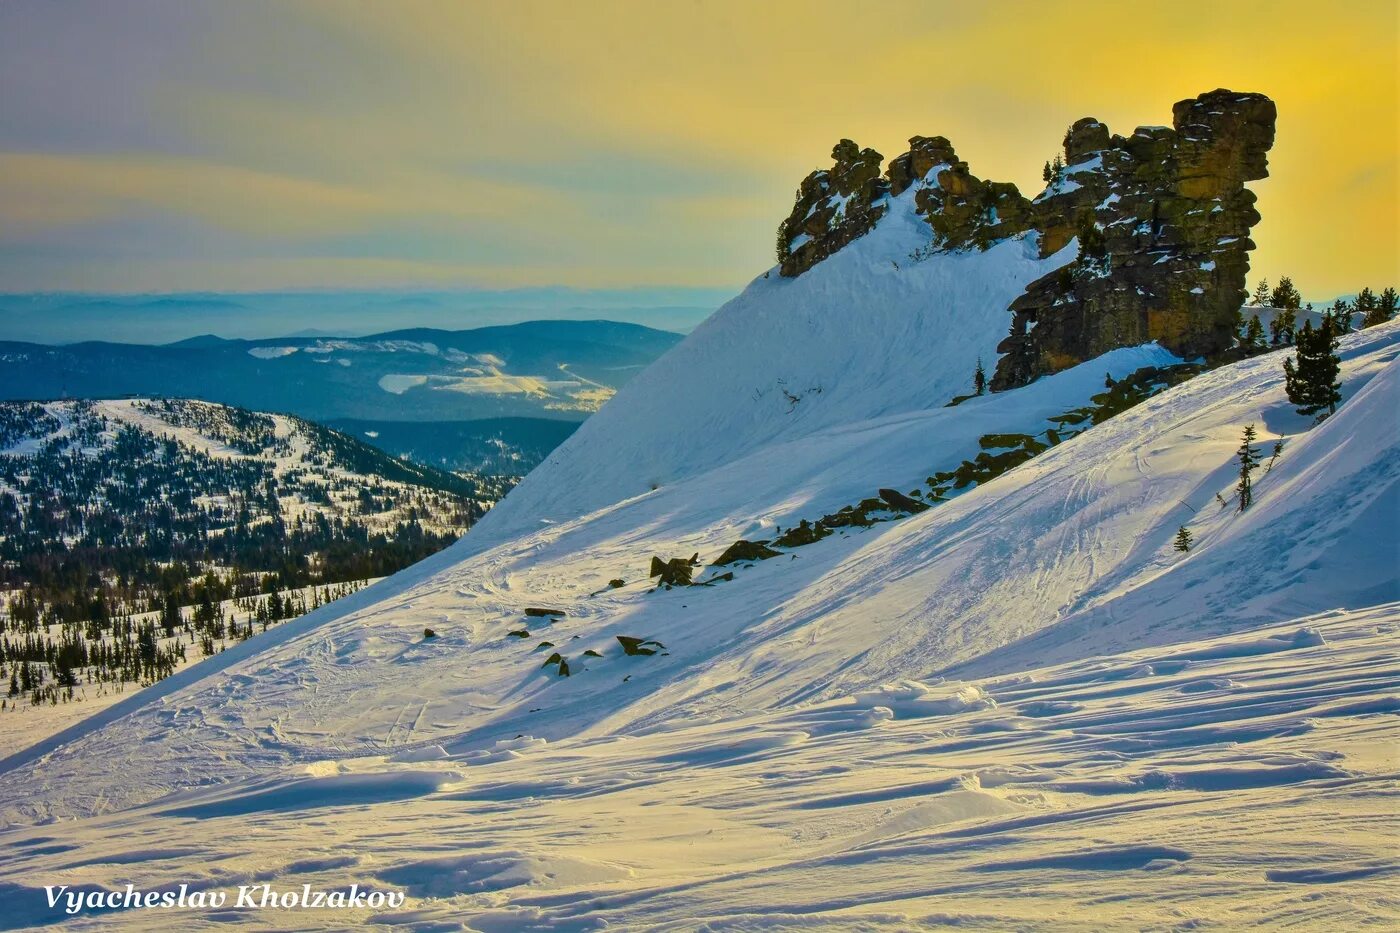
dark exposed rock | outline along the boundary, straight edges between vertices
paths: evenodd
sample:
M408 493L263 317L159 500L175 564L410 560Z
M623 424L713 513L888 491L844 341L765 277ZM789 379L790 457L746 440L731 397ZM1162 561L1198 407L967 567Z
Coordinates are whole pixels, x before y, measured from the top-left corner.
M657 641L625 636L615 636L627 656L653 656L666 647Z
M942 249L987 248L996 241L1025 232L1031 225L1031 204L1012 183L984 181L971 174L966 163L958 161L938 171L932 182L919 189L915 195L916 208L927 220L932 230L934 246Z
M804 519L798 525L789 529L775 540L774 544L781 547L795 547L804 546L818 541L832 533L830 528L820 521L814 524Z
M947 167L959 162L952 145L947 138L941 136L931 137L916 136L909 139L910 151L891 160L888 170L891 195L897 196L917 182L927 182L930 172L936 167Z
M846 506L834 513L825 516L820 520L819 524L829 529L849 527L867 527L886 519L882 517L876 517L876 513L888 513L889 505L881 499L872 497L863 500L855 506Z
M1035 230L1042 258L1053 255L1078 238L1079 258L1034 283L1011 306L1011 333L998 348L1002 355L991 383L994 391L1015 387L1119 347L1157 341L1179 355L1217 357L1232 347L1235 317L1244 300L1251 227L1260 219L1245 183L1267 177L1267 153L1273 143L1276 106L1267 96L1219 89L1175 104L1172 127L1143 127L1126 137L1112 135L1102 122L1088 116L1072 125L1064 136L1064 164L1033 202L1023 197L1013 184L978 179L944 136L913 136L908 152L894 158L882 178L879 154L843 139L833 151L833 168L812 173L801 185L792 213L779 229L780 272L788 278L799 275L869 231L888 209L890 199L912 189L915 208L930 224L929 251L987 247L1000 240Z
M996 449L1005 449L1019 447L1025 447L1037 443L1033 436L1021 433L1006 433L1002 434L992 434L984 435L979 438L979 447L989 450Z
M1075 122L1067 132L1064 141L1065 161L1066 165L1082 163L1109 146L1110 134L1106 125L1091 117L1085 117Z
M1076 122L1067 133L1065 139L1065 164L1057 171L1044 190L1032 203L1033 226L1040 232L1040 255L1044 258L1058 252L1094 222L1097 207L1109 194L1109 182L1103 170L1103 155L1110 142L1108 127L1088 116Z
M1141 127L1129 138L1114 136L1100 155L1102 170L1073 176L1099 185L1092 224L1080 227L1080 258L1035 282L1012 305L1012 332L997 349L1002 353L992 385L994 390L1016 387L1118 347L1156 341L1182 357L1218 356L1232 347L1237 314L1244 301L1251 227L1260 219L1245 182L1267 177L1267 152L1273 141L1276 106L1264 95L1218 90L1175 104L1173 127Z
M920 502L896 490L888 488L880 488L878 493L882 499L895 509L910 513L916 513L924 511L929 507L926 503Z
M881 172L882 155L870 148L862 149L849 139L843 139L832 150L834 164L831 169L814 171L800 184L792 214L779 226L778 255L781 275L789 277L797 276L870 230L886 210L885 200L890 185Z
M556 609L533 607L527 607L524 614L528 617L563 617L567 615L566 611Z
M690 586L692 581L693 568L699 565L698 554L689 559L674 558L666 562L654 556L651 561L649 577L659 577L659 585L670 586Z
M764 540L758 541L749 541L741 539L729 546L716 560L712 562L712 566L724 566L739 561L758 561L780 556L779 552L767 546L768 542Z

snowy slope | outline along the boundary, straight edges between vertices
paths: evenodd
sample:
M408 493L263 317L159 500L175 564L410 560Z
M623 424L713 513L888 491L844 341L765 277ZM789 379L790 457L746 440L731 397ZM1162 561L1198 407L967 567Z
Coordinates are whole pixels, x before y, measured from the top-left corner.
M545 461L481 526L482 534L466 548L531 528L541 520L565 520L730 462L757 448L880 417L928 410L970 391L978 356L992 369L996 347L1008 327L1007 305L1033 280L1073 260L1077 245L1039 261L1036 234L1001 242L986 252L951 253L916 261L909 254L928 246L928 223L912 212L916 187L891 200L889 212L872 232L794 280L767 272L634 380Z
M921 237L897 209L874 232L794 281L760 280L618 395L456 546L389 580L191 669L0 765L0 843L20 854L0 875L17 901L32 902L41 883L170 883L173 871L200 884L358 880L408 890L413 904L376 922L479 929L737 925L907 926L944 920L999 930L1063 915L1134 927L1277 918L1293 910L1316 922L1394 920L1385 840L1353 829L1377 814L1376 795L1393 791L1400 561L1394 559L1400 323L1346 338L1342 410L1318 429L1290 412L1277 352L1196 377L931 510L785 551L711 587L652 591L645 577L651 556L713 559L737 538L764 538L890 487L905 490L977 453L982 434L1031 432L1140 367L1174 362L1157 346L1123 349L1024 388L943 408L1002 334L1009 297L1066 256L1039 263L1028 241L905 263ZM1244 515L1215 503L1232 492L1239 432L1249 422L1286 446ZM616 636L655 639L665 650L648 657L624 656ZM186 925L200 915L123 916L132 925ZM1332 884L1346 896L1312 902L1297 885ZM1170 549L1181 524L1198 538L1189 555ZM567 612L552 622L523 615L533 605ZM572 677L542 663L554 651L568 657ZM345 924L328 914L281 925ZM179 832L178 853L149 841Z
M255 779L232 777L105 817L9 830L0 886L8 929L64 919L47 904L42 884L104 889L225 891L232 905L240 887L270 883L278 890L367 888L404 891L409 901L400 910L159 910L70 920L73 929L224 929L235 920L273 929L358 928L365 924L417 930L746 929L902 930L948 926L979 930L1236 928L1251 924L1340 929L1389 928L1397 921L1394 823L1376 818L1393 798L1398 766L1394 736L1400 697L1392 649L1400 623L1400 603L1365 611L1329 613L1237 636L1081 661L993 681L893 685L825 703L603 741L508 740L475 755L449 755L437 746L386 756L308 762L272 772L245 757L228 769L260 768Z

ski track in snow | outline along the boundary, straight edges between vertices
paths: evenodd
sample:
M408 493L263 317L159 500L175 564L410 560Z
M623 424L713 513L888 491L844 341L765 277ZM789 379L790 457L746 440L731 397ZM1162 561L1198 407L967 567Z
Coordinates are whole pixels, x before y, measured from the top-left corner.
M544 929L746 927L903 928L946 921L981 929L1056 927L1070 914L1082 925L1179 926L1214 916L1310 926L1335 915L1336 903L1319 892L1347 898L1351 923L1394 923L1394 823L1375 822L1377 799L1394 792L1397 774L1394 722L1400 707L1400 672L1392 657L1400 603L1357 612L1336 611L1234 636L1104 657L973 683L904 682L836 700L630 736L506 742L496 751L456 754L441 749L303 764L189 789L131 809L81 821L15 828L5 833L7 928L48 919L32 880L89 885L227 887L276 878L334 888L346 880L405 888L415 901L399 915L358 914L359 922L404 923L418 929ZM150 915L118 913L87 921L91 926L148 928ZM217 925L193 912L169 916L185 929Z
M906 489L976 453L981 434L1043 431L1047 417L1087 403L1105 379L1174 360L1156 345L1117 351L1023 389L940 407L966 384L978 352L990 363L1011 296L1066 257L1039 262L1026 241L896 267L919 240L901 205L875 231L793 282L762 278L625 389L455 546L400 574L194 666L0 764L0 899L15 906L0 927L48 922L41 885L227 886L266 880L325 887L372 883L406 889L412 902L395 915L297 915L294 926L402 925L417 929L908 928L912 926L1161 928L1286 922L1347 928L1400 923L1394 880L1400 558L1396 553L1400 323L1345 338L1342 408L1319 428L1292 412L1276 352L1200 375L921 515L839 534L734 572L732 583L652 592L644 577L651 556L713 558L737 538L759 539L891 487ZM1254 422L1262 449L1287 441L1246 514L1215 504L1233 490L1240 431ZM73 926L281 924L285 918L235 913L101 915ZM623 657L616 635L658 640L664 654ZM1180 524L1196 535L1190 554L1170 548ZM568 656L571 678L541 666L554 651ZM562 608L563 618L526 618L526 606Z

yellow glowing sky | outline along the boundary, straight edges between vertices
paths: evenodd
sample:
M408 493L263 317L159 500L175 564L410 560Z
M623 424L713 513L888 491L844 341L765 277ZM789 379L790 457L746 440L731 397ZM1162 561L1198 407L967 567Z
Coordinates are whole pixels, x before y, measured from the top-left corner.
M1253 277L1290 273L1310 298L1398 282L1397 4L1390 2L1029 3L407 2L50 3L24 0L0 5L0 289L156 290L445 285L739 285L771 262L773 233L798 183L844 135L892 157L913 134L947 135L978 176L1015 181L1031 196L1068 123L1091 114L1122 134L1141 124L1169 124L1172 102L1219 86L1268 93L1281 115L1269 180L1254 184L1262 214Z

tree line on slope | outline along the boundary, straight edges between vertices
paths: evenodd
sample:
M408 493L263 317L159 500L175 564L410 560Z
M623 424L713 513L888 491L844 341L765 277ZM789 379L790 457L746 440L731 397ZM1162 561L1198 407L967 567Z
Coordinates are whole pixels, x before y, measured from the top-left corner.
M1297 317L1301 312L1311 316L1313 309L1311 303L1304 305L1300 294L1290 277L1285 276L1271 289L1267 279L1259 280L1251 297L1250 307L1273 309L1274 315L1268 327L1268 338L1257 311L1246 320L1242 309L1237 321L1236 336L1239 346L1247 353L1263 352L1267 348L1292 345L1298 332ZM1395 317L1400 307L1400 297L1392 286L1377 294L1365 286L1351 303L1340 298L1322 312L1322 318L1331 320L1333 328L1340 336L1349 333L1356 327L1358 315L1362 329L1387 323Z

